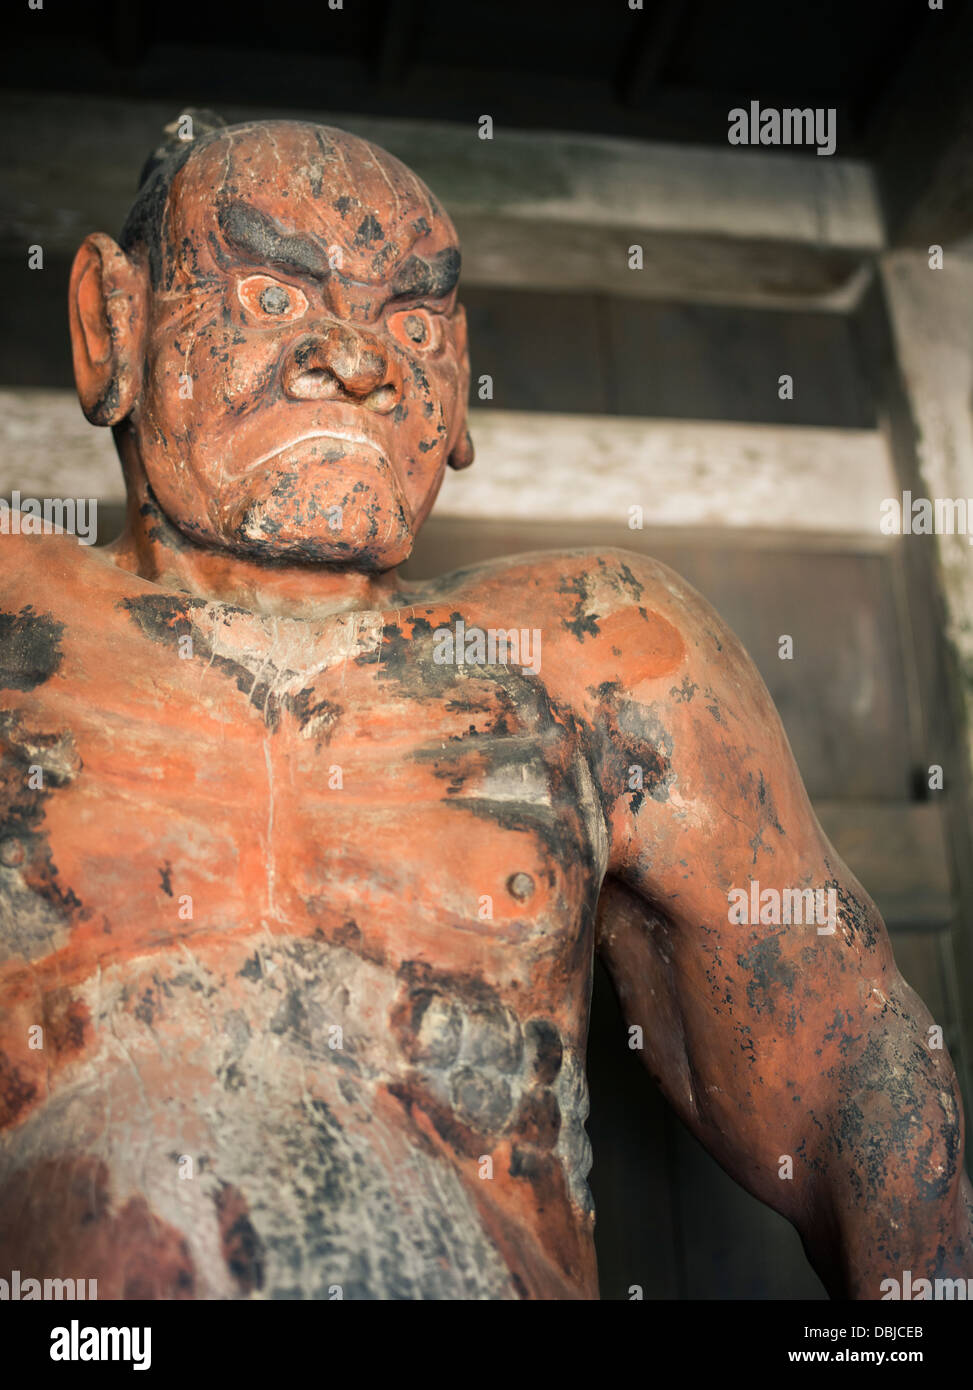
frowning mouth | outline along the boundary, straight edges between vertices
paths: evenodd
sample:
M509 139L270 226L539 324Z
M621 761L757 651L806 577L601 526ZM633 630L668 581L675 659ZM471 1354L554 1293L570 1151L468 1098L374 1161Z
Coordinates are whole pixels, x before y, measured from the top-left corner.
M311 430L297 435L290 439L284 445L279 445L246 464L236 476L241 477L246 475L274 460L286 456L310 441L318 440L331 441L335 444L349 443L365 447L375 453L380 464L387 469L388 463L383 445L377 439L362 432L350 429L331 428L326 430L320 429Z

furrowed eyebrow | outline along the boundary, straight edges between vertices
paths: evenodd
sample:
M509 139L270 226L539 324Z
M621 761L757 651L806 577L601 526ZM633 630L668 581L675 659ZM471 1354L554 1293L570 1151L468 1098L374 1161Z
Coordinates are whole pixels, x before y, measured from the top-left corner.
M453 290L459 279L461 260L458 248L450 247L427 259L411 254L394 273L391 284L393 298L419 297L444 298Z
M288 233L268 214L240 200L234 200L221 207L218 214L220 229L227 244L256 263L272 265L320 280L326 280L332 271L324 249L312 239L299 233ZM450 247L428 258L411 255L395 270L390 286L393 299L424 297L445 299L455 287L460 275L461 257L458 248Z
M300 234L289 234L270 216L242 201L233 201L221 208L218 215L219 226L227 243L257 263L274 265L304 275L323 280L331 273L326 252L312 239Z

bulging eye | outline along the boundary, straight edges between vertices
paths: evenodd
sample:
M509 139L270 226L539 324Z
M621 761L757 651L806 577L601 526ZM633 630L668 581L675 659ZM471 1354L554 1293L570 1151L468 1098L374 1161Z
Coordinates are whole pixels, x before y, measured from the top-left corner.
M441 326L440 317L425 309L416 308L397 312L388 319L388 326L393 336L406 348L424 352L435 351L441 344Z
M295 286L285 284L265 275L258 274L242 279L238 284L238 296L244 307L257 319L269 323L286 323L301 317L307 309L308 301L303 292Z

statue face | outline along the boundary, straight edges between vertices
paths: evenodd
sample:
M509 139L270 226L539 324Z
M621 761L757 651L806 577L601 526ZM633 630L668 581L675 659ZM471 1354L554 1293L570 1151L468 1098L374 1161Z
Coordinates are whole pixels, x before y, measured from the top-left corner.
M453 226L418 179L394 158L359 139L321 127L285 122L236 127L193 153L172 182L161 281L150 295L142 388L131 416L148 482L168 518L191 537L250 557L340 563L381 571L404 560L441 484L447 456L464 430L468 373L464 317L454 300L459 257Z

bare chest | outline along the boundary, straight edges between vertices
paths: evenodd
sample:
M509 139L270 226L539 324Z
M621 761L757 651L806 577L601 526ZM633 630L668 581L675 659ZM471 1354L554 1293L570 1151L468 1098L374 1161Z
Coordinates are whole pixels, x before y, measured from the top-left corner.
M133 945L200 932L230 935L259 927L350 945L372 960L435 959L440 969L536 983L537 970L562 973L597 897L604 866L604 828L578 731L551 703L538 677L503 665L442 664L435 656L435 614L356 614L316 626L254 617L166 594L120 604L101 634L81 634L60 671L5 717L6 798L4 832L21 878L53 909L67 905ZM47 948L41 938L21 943L28 958Z
M342 1255L334 1278L353 1282L363 1211L382 1210L401 1174L403 1198L380 1223L398 1229L417 1192L431 1192L427 1225L449 1224L472 1191L470 1250L495 1223L511 1222L576 1280L591 1266L584 1055L596 904L607 857L605 826L580 730L536 676L502 664L436 661L434 634L452 610L350 615L318 626L255 616L175 595L151 594L48 623L44 661L32 657L0 703L0 964L16 1014L10 1021L27 1113L57 1075L61 1105L80 1105L94 1147L103 1123L90 1097L108 1093L128 1120L113 1180L122 1187L152 1155L195 1152L250 1199L278 1160L290 1172L295 1152L317 1174L324 1154L345 1156L295 1215L269 1200L260 1231L283 1248L300 1247L325 1206ZM44 1055L20 1046L36 1013L37 988L47 993ZM25 1144L47 1142L45 1111L19 1130ZM483 1156L493 1163L497 1184L484 1184ZM428 1243L426 1226L413 1239L417 1260ZM470 1192L443 1195L457 1174ZM421 1159L435 1176L412 1173Z

